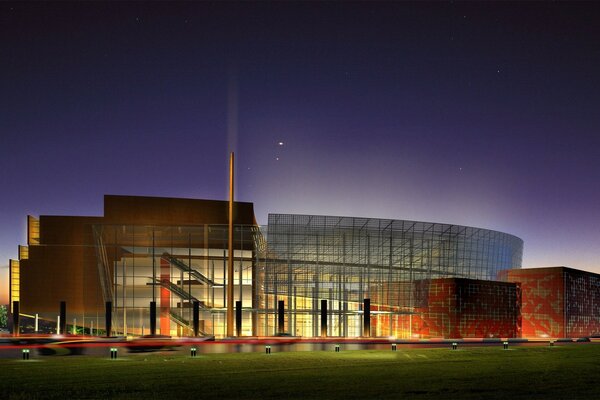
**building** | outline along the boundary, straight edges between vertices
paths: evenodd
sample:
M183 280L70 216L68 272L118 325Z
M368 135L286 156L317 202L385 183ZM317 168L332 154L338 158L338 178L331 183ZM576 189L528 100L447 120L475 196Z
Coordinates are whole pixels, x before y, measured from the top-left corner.
M10 260L9 294L12 312L15 305L21 316L39 315L41 329L106 334L105 315L112 314L110 333L124 335L160 334L173 336L200 335L228 336L227 321L232 315L226 289L232 288L236 311L236 336L264 336L283 334L307 337L329 336L348 337L371 336L405 338L531 337L580 337L600 334L600 275L564 267L521 269L523 240L505 233L457 225L399 220L308 215L270 214L267 226L257 226L252 203L233 202L232 256L233 274L229 277L229 203L224 201L127 196L105 196L103 216L27 216L27 246L19 246L18 260Z
M285 323L287 333L302 336L320 336L320 300L328 300L327 334L331 336L356 337L362 335L363 299L369 298L371 307L371 329L374 336L393 336L401 338L430 337L429 329L420 322L433 297L427 295L427 283L433 282L433 292L442 278L460 278L472 280L492 280L500 270L521 268L523 241L512 235L484 229L446 224L382 219L302 215L270 214L265 234L266 242L266 256L262 257L260 282L265 286L258 293L260 332L267 334L275 332L277 305L280 300L287 304ZM446 336L458 330L434 331L434 336ZM490 299L487 303L500 305L503 301Z
M349 337L368 335L404 338L429 337L518 336L518 289L515 283L491 282L501 270L521 268L523 242L514 236L489 230L455 225L397 220L301 215L271 214L266 228L257 226L251 203L234 203L233 229L233 277L228 277L228 203L223 201L126 196L105 196L103 217L54 216L28 217L28 244L19 248L19 260L11 260L11 301L19 301L21 314L36 314L47 321L58 321L61 301L66 304L60 331L103 332L106 303L110 304L113 334L142 335L152 332L173 336L191 335L194 331L194 307L198 308L198 333L226 337L227 305L226 286L232 284L236 306L240 307L239 334L246 336L272 335L278 332L307 337L323 335ZM322 319L323 303L326 308L326 320ZM365 298L371 304L365 310Z
M552 267L548 268L521 269L502 271L499 276L502 280L519 283L521 289L522 337L549 337L553 338L574 337L583 337L600 334L600 275L565 267Z
M111 301L113 316L113 332L121 334L146 334L150 332L149 304L152 300L159 306L158 324L160 333L168 335L189 335L193 301L198 301L202 309L202 332L222 332L224 325L228 219L228 202L217 201L126 196L105 196L103 217L50 216L28 217L28 247L22 247L19 260L11 262L11 301L20 300L20 312L31 315L38 314L42 319L57 320L60 301L66 301L68 320L61 323L88 329L104 329L105 303ZM234 255L236 262L235 291L248 309L252 309L252 270L255 266L257 229L252 204L236 202L234 219ZM245 326L252 326L248 319Z

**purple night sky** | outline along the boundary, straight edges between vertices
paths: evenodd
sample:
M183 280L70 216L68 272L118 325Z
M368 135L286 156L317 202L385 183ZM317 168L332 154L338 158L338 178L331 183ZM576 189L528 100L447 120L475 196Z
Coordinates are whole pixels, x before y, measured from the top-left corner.
M0 174L3 191L0 201L0 302L6 302L7 259L17 257L17 244L25 244L26 214L101 215L103 194L118 194L227 199L227 151L236 151L237 199L254 202L259 223L265 223L269 212L309 213L407 219L463 224L509 232L525 240L524 267L564 265L600 272L600 3L315 3L193 3L175 4L153 3L0 3Z

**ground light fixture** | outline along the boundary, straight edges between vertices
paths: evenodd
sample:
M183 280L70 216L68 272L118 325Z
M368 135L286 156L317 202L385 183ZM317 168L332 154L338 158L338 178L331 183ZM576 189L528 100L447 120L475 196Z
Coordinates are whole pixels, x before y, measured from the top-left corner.
M340 346L341 345L337 344L335 346L335 352L340 352Z
M270 345L266 345L265 348L265 353L267 354L271 354L271 347Z
M503 349L506 350L508 349L508 341L504 341L503 344Z
M29 360L30 356L30 350L28 349L23 349L22 352L22 359L25 360Z
M397 351L397 345L396 343L392 343L391 347L392 351Z
M111 347L110 350L110 358L113 359L117 359L117 348L115 347Z
M196 357L197 353L197 348L195 347L191 347L190 352L191 357Z
M452 342L452 350L457 350L458 347L458 343L456 342Z

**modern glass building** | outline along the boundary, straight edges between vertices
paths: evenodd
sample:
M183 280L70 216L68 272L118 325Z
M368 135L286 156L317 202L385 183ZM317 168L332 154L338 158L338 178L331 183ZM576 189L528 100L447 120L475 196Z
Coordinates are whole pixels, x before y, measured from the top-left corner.
M20 260L11 261L11 298L19 300L21 313L56 321L60 302L66 302L66 314L63 318L64 330L96 333L104 330L105 305L109 302L113 318L112 334L141 335L150 333L150 326L155 325L157 335L191 336L194 303L199 307L199 333L205 335L226 336L227 285L233 285L235 305L241 306L240 334L246 336L269 336L279 332L306 337L320 336L322 332L321 312L323 301L327 304L327 336L356 337L363 335L364 299L370 299L371 336L424 337L433 330L425 326L429 299L437 297L428 292L429 281L443 279L465 279L494 281L499 270L521 268L523 241L509 234L464 226L399 220L280 214L270 214L267 227L256 225L252 203L235 203L233 231L233 276L228 276L228 202L202 200L123 196L105 196L104 216L95 217L43 216L29 219L28 246L20 250ZM512 299L516 285L503 283L504 298ZM284 326L278 326L278 311L283 301ZM156 319L151 323L150 303L156 305ZM491 295L499 291L480 284ZM451 287L471 287L465 282Z
M319 306L322 299L328 300L328 336L358 337L362 335L363 299L370 298L373 335L380 336L411 337L421 334L414 328L413 317L426 311L428 296L423 293L424 284L432 279L447 278L466 278L480 280L495 280L499 270L521 268L523 241L512 235L484 229L456 225L398 220L307 215L270 214L265 234L266 250L260 261L261 285L256 303L259 307L259 331L266 335L276 332L276 316L278 301L284 301L286 308L286 330L289 334L301 336L320 336Z

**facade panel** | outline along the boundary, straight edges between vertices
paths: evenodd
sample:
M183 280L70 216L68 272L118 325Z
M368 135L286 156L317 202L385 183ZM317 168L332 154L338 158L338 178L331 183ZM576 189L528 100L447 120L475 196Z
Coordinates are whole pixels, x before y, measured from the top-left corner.
M555 268L540 268L538 269L527 269L503 271L499 274L500 279L519 284L521 288L522 304L521 308L522 318L522 337L566 337L564 321L564 282L562 270Z
M600 334L600 328L600 275L565 267L552 267L504 271L499 274L500 279L519 283L522 289L522 311L523 319L522 336L527 337L551 337L555 338L570 337L581 337Z
M564 268L565 290L565 302L566 332L568 337L581 337L595 335L600 335L600 275L582 271L575 270L570 268Z
M9 310L12 314L13 308L13 302L20 301L20 261L11 259L9 261Z
M519 326L521 317L520 308L520 288L515 284L491 281L449 278L418 282L419 296L423 296L423 307L414 318L413 333L419 337L462 338L488 338L493 337L512 338L520 336Z

